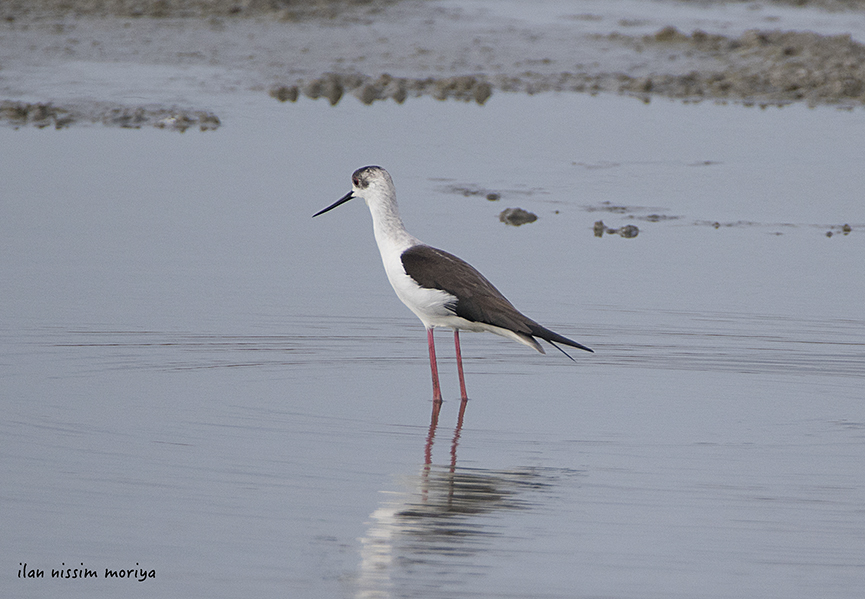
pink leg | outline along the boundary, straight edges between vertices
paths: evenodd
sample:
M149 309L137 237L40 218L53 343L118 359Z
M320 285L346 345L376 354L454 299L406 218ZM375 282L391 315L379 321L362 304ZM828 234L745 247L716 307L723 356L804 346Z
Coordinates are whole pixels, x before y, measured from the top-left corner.
M462 400L468 400L467 396L461 354L459 335L458 329L454 329L455 350L458 369L459 380Z
M432 449L441 406L441 402L436 402L434 401L427 441L425 447L425 465L428 467L431 463ZM426 477L428 469L425 469L424 477Z
M468 402L466 398L461 401L457 424L455 430L451 448L451 472L454 472L456 466L457 456L457 448L461 433L464 417L466 407Z
M433 401L436 403L442 403L442 398L438 374L434 342L433 329L427 328L430 363L433 387Z

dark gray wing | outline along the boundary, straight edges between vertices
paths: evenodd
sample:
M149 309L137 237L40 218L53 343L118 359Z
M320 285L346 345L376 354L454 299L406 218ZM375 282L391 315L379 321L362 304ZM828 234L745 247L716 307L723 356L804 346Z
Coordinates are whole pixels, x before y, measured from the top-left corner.
M426 245L417 245L403 252L401 259L406 273L422 287L442 290L458 298L448 308L456 315L469 321L487 324L510 330L522 336L537 337L551 342L557 342L588 351L593 351L544 327L519 312L483 275L468 263L451 254Z

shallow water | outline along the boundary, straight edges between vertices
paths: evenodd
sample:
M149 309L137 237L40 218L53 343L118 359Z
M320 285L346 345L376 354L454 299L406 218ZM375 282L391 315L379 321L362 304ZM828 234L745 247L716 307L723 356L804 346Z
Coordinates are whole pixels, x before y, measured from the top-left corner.
M865 312L862 113L797 107L767 110L570 95L497 95L484 107L419 99L404 105L300 102L286 107L256 93L220 97L221 129L204 134L83 128L60 131L1 129L0 310L0 375L4 409L0 446L3 487L2 587L20 597L185 596L500 597L852 597L865 585L865 403ZM348 192L351 170L373 162L392 172L409 231L474 263L527 315L597 350L571 362L553 350L544 356L490 334L462 336L470 402L460 428L451 336L439 331L440 368L446 401L431 436L429 374L423 328L392 294L381 267L365 206L356 201L312 221L311 214ZM537 213L539 221L517 228L500 224L497 213L515 205ZM97 571L99 579L51 580L51 569L82 564ZM637 224L638 237L593 236L593 222L603 219L609 227ZM153 580L104 580L105 568L156 570ZM47 571L42 581L17 578L24 564ZM500 192L497 203L459 189Z

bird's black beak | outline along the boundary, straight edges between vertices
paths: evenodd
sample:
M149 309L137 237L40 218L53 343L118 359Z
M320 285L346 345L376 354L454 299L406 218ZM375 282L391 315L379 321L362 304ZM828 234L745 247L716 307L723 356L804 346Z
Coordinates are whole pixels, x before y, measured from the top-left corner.
M313 218L320 215L325 213L345 203L354 198L353 192L350 192L333 204L322 210L313 215Z

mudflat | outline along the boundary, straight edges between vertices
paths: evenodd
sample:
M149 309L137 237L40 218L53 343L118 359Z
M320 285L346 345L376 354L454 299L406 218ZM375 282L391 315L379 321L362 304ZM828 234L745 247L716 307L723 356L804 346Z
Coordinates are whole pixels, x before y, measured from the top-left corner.
M854 108L865 103L865 2L633 2L535 3L529 8L510 2L393 1L160 1L156 2L39 0L2 3L0 14L0 118L8 124L65 127L74 123L97 122L123 127L218 128L221 119L212 108L214 96L238 90L259 90L282 102L321 98L335 104L350 95L367 104L384 99L399 102L422 95L483 103L496 93L576 92L626 94L648 101L657 96L769 106L800 102Z

